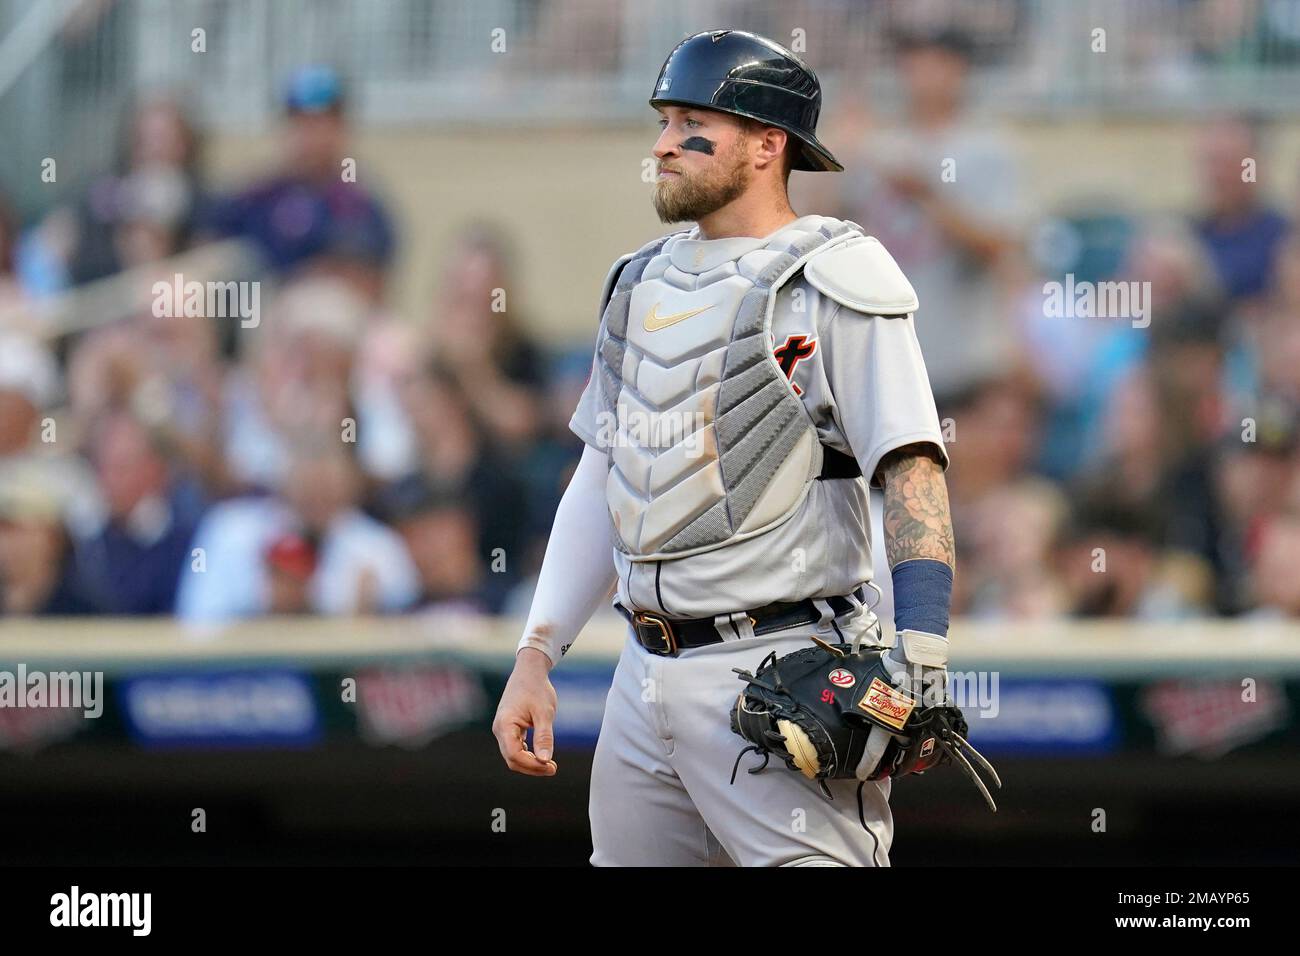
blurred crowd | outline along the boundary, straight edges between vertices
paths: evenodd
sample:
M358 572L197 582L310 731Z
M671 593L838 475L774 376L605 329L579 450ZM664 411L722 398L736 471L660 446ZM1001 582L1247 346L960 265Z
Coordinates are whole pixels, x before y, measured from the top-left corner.
M424 315L398 316L390 309L387 280L400 240L383 197L339 174L351 135L344 87L331 69L306 68L286 85L279 165L231 195L213 190L202 172L200 135L174 101L152 98L132 110L116 166L95 179L76 202L22 228L0 197L0 612L7 615L160 614L202 623L274 614L523 613L556 505L582 446L566 427L589 370L589 341L564 350L532 339L509 235L487 224L466 224ZM960 553L954 613L996 617L1122 616L1159 619L1208 614L1300 615L1300 243L1291 226L1300 206L1273 208L1241 162L1262 155L1264 130L1236 116L1208 120L1196 144L1201 207L1165 216L1137 216L1123 207L1030 211L1009 139L967 108L966 82L975 51L967 35L941 31L900 36L897 61L905 95L902 116L844 115L831 135L849 172L811 182L795 208L853 219L886 244L915 286L922 306L916 322L953 461L948 477ZM258 250L263 289L258 323L173 317L149 304L121 319L58 335L31 320L44 300L125 276L149 286L173 278L163 259L233 237ZM1148 298L1143 315L1055 317L1046 306L1045 282L1136 282ZM948 182L936 177L946 157L959 157L960 175Z
M897 62L905 95L902 116L875 116L860 110L842 118L830 141L857 143L839 157L851 172L824 179L812 202L862 224L891 251L917 290L921 305L916 324L953 461L948 476L958 547L955 613L995 617L1125 616L1160 619L1209 614L1300 615L1300 250L1293 223L1300 210L1300 195L1276 209L1261 184L1269 130L1242 117L1206 118L1193 144L1199 206L1164 215L1135 214L1122 200L1089 198L1075 209L1029 210L1012 137L968 108L969 34L943 28L900 35ZM1100 292L1118 282L1129 297L1123 309L1106 308ZM1063 310L1058 292L1086 288L1100 293L1092 307L1074 295ZM1265 176L1278 182L1296 171L1268 167Z
M188 621L213 622L277 613L362 614L434 609L469 614L509 611L540 561L551 516L581 446L566 424L589 363L546 351L527 336L525 320L502 307L502 290L512 290L513 254L507 237L486 225L467 224L426 314L407 321L389 312L385 287L398 240L385 201L341 174L350 136L344 88L333 70L309 67L288 83L279 166L231 196L212 192L200 174L199 137L175 102L159 98L138 105L127 125L118 167L95 180L74 207L56 210L22 234L11 216L0 217L0 611L6 614L175 614ZM118 296L174 281L168 257L233 237L258 250L260 316L200 319L148 296L125 318L64 335L49 335L30 319L41 296L128 277ZM185 273L183 282L229 280L228 276Z
M728 24L772 37L787 37L792 24L803 29L820 71L854 70L888 55L897 32L931 28L937 24L958 24L968 41L972 57L979 65L1002 64L1046 55L1062 56L1063 48L1052 44L1052 29L1078 30L1085 34L1104 25L1113 54L1124 61L1124 69L1160 91L1191 88L1197 67L1295 64L1300 60L1300 20L1293 0L1087 0L1058 5L1036 0L879 0L867 4L856 0L714 0L706 17L713 24ZM523 28L535 32L541 41L532 46L524 68L611 71L619 69L620 57L637 47L627 42L653 29L664 14L652 7L628 9L623 0L552 0L543 4L523 4L517 8Z

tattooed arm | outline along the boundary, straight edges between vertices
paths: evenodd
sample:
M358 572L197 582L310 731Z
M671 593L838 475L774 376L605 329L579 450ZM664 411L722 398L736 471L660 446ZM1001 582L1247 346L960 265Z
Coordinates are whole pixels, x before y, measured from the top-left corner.
M887 558L891 569L896 642L889 654L896 671L910 674L913 694L931 694L930 703L941 702L945 693L949 618L955 561L955 546L945 479L935 445L920 443L902 447L885 456L876 472L884 492L883 520Z
M946 483L937 450L930 443L918 443L897 448L882 459L876 473L877 480L884 492L883 521L887 559L891 569L908 560L927 559L941 562L955 570L955 546Z

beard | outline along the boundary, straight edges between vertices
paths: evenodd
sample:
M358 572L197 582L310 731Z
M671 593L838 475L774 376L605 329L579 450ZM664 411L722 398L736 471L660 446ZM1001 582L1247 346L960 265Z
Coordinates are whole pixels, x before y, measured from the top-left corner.
M693 175L680 170L678 178L657 181L652 199L655 210L663 223L697 221L725 206L743 194L750 184L752 172L743 159L743 152L738 149L705 172Z

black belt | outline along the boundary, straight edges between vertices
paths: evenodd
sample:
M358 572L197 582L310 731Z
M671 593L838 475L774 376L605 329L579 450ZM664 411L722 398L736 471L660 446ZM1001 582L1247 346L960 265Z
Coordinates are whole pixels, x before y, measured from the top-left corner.
M680 650L712 645L723 641L714 623L714 618L677 619L646 611L631 611L617 602L614 607L631 623L636 640L649 652L665 656L673 656ZM821 612L811 598L796 602L775 602L747 613L756 636L822 620ZM847 597L834 596L826 599L836 618L848 613L857 606ZM853 593L859 602L865 602L865 591L860 587ZM738 637L741 633L732 623Z

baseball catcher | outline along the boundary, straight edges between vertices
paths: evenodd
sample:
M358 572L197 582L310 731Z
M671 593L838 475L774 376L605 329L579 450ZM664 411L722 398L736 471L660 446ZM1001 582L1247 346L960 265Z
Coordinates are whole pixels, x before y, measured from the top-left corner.
M591 376L569 426L587 446L557 511L526 627L492 729L509 768L541 778L554 775L555 690L548 676L598 606L612 595L628 631L606 703L592 770L590 814L595 865L887 866L893 830L889 799L893 780L944 761L993 769L965 743L966 723L944 695L928 702L924 690L945 687L955 548L944 476L948 458L915 329L916 293L887 250L854 222L793 211L786 188L792 171L830 173L843 168L816 134L822 91L813 69L781 45L750 33L719 29L683 39L663 64L649 100L659 125L652 203L662 222L690 224L614 261L602 289ZM867 598L873 584L872 487L881 492L880 515L894 598L894 630L886 636ZM733 774L738 733L765 757L774 753L802 773ZM748 682L738 702L737 669Z

